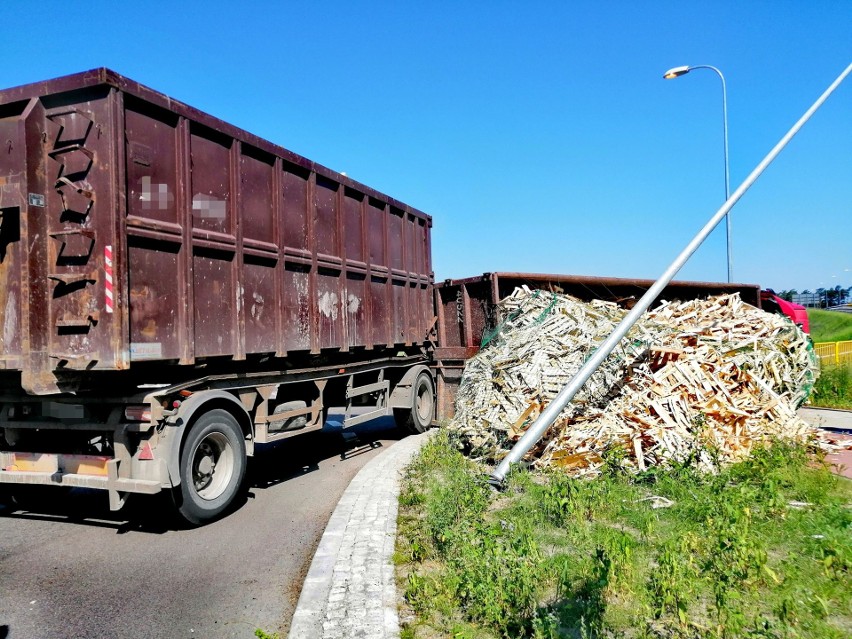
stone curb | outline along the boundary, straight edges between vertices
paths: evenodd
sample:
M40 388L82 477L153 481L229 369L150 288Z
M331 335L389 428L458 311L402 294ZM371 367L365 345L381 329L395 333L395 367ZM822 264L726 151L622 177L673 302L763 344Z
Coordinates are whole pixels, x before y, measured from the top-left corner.
M346 639L356 637L366 639L395 639L399 637L399 625L393 556L395 546L399 491L401 472L433 432L406 437L367 463L350 483L331 516L313 559L299 598L289 632L289 639Z

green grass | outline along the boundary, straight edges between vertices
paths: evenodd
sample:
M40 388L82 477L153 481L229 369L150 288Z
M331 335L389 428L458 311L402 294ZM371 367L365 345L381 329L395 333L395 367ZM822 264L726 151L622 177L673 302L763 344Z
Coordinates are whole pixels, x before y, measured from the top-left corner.
M852 313L846 313L842 312L813 309L808 309L808 313L810 334L814 342L830 342L852 340Z
M812 393L809 399L810 405L817 407L821 407L852 410L852 365L848 364L823 366Z
M814 406L841 409L852 409L852 365L842 364L838 366L830 365L823 365L819 378L814 386L813 392L809 399L810 404ZM852 314L825 310L809 309L810 334L814 342L830 342L852 340Z
M837 639L852 635L852 519L850 482L834 476L803 448L777 444L714 476L700 476L688 465L666 471L652 470L638 476L621 475L615 462L609 472L595 480L573 480L560 473L513 472L503 494L492 493L484 480L488 470L464 458L444 431L427 444L409 469L401 494L397 552L398 578L405 595L403 638L411 639L439 637L477 638L524 637L549 638L733 638L740 637ZM654 510L650 496L666 497L673 506Z

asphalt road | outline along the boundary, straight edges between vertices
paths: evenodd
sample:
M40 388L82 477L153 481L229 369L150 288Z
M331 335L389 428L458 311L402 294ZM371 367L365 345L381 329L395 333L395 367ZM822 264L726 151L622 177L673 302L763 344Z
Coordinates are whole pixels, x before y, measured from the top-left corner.
M797 411L798 415L806 421L830 434L835 443L848 446L852 439L852 411L808 407L804 407ZM847 448L826 455L826 461L834 468L836 473L852 480L852 449Z
M235 512L217 522L198 529L184 529L160 515L166 508L162 500L137 495L118 513L109 513L104 493L77 489L69 493L51 493L53 504L41 502L30 510L0 509L0 639L115 637L129 638L185 638L253 637L256 628L286 635L306 571L330 515L352 477L372 457L401 437L387 418L358 426L359 438L351 441L334 432L307 434L260 449L249 467L247 496Z

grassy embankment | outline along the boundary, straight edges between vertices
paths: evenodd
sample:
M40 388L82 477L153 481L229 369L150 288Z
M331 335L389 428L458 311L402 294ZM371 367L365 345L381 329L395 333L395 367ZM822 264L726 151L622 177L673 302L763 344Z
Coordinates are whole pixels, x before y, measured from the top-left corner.
M808 314L811 336L814 342L830 342L852 340L852 313L847 313L815 309L809 309Z
M852 365L848 364L837 366L824 366L809 403L814 406L844 409L852 409ZM813 309L808 311L811 336L814 342L831 342L852 340L852 314L830 311Z
M714 476L700 476L687 464L668 471L652 470L631 478L618 471L618 456L608 459L609 472L594 481L572 480L559 473L533 474L525 472L510 474L507 492L494 495L483 480L488 470L464 458L443 431L426 446L410 468L401 493L397 554L398 578L405 597L403 639L445 637L464 639L501 637L642 638L800 637L838 639L852 635L852 510L852 484L813 464L804 449L778 445Z

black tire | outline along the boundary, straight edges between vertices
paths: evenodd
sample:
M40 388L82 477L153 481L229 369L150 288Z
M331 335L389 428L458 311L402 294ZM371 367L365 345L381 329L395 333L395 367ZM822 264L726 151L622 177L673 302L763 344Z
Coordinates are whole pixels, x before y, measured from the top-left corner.
M406 409L394 409L395 421L399 427L412 433L423 433L429 429L434 418L435 408L435 399L434 386L431 376L423 370L417 377L412 387L411 407Z
M180 469L181 483L176 495L178 512L183 519L194 525L204 524L220 516L231 504L240 492L246 469L246 452L244 435L235 417L224 409L214 409L203 414L192 424L184 442L180 458Z

